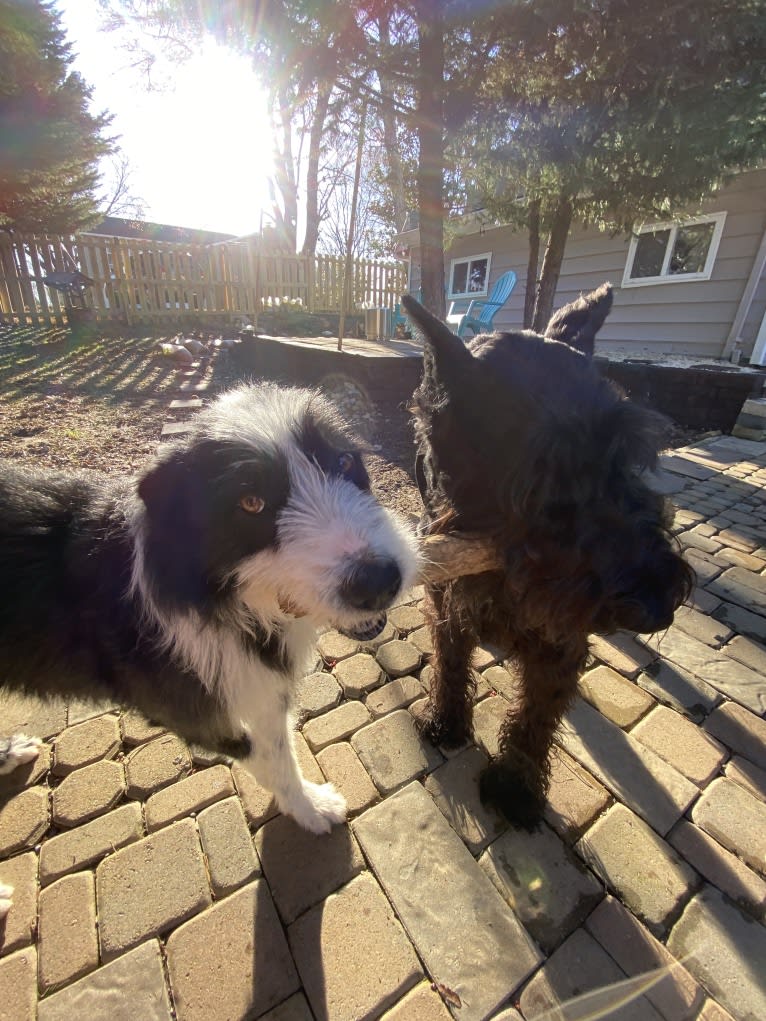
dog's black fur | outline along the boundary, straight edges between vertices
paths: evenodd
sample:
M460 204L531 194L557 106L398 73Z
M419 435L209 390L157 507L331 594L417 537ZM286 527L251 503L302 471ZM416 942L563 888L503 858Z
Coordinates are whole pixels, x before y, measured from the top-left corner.
M481 794L518 825L533 826L540 817L549 785L549 756L553 734L573 697L588 654L588 635L625 629L644 633L666 628L690 591L693 575L676 548L669 529L672 515L664 499L649 489L641 473L653 466L668 425L660 415L632 403L597 371L591 360L595 335L612 307L611 287L606 285L553 315L544 338L528 331L479 335L466 345L409 296L402 303L424 337L425 373L414 400L418 446L417 476L425 506L422 530L432 534L464 530L493 538L507 568L428 588L434 674L427 708L420 729L435 742L455 747L470 737L473 682L470 657L478 641L493 642L516 657L520 693L501 727L499 755L481 777Z
M249 741L243 734L236 742L222 705L163 647L154 624L147 622L139 595L129 595L133 557L133 538L125 518L125 507L134 499L135 483L125 479L106 479L90 474L39 472L6 463L0 465L0 567L4 581L0 606L0 684L49 698L53 696L103 699L137 706L155 721L171 725L192 740L219 751L248 755ZM184 518L166 535L170 551L188 535ZM199 554L190 546L188 555L178 556L182 564ZM176 579L159 574L161 584L170 588Z

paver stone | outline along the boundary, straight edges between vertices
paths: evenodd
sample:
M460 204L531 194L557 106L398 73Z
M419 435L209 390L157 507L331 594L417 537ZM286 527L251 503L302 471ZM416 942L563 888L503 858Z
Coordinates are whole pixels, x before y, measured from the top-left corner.
M631 911L657 936L663 935L669 923L697 885L697 875L664 840L642 820L623 805L616 804L594 824L577 845L578 853L615 892Z
M604 784L617 797L648 822L660 834L666 833L698 795L698 788L670 765L585 703L578 701L567 714L555 739Z
M766 769L766 721L743 707L732 703L725 703L714 710L705 724L705 731L762 769Z
M150 940L58 992L40 1001L38 1008L38 1021L73 1021L77 1019L94 1021L171 1021L171 1009L164 978L160 948L157 940Z
M0 857L6 857L21 849L34 846L41 838L49 826L49 793L47 787L30 787L13 796L4 805L0 805Z
M0 804L4 803L14 794L25 788L33 786L41 781L50 770L52 758L52 750L50 745L43 744L37 757L32 761L19 765L10 772L0 776ZM2 719L2 708L0 704L0 719ZM3 719L3 728L6 725Z
M188 777L163 789L150 797L145 806L147 829L152 832L169 823L190 814L201 810L216 801L232 796L236 793L230 770L227 766L219 764L195 773Z
M413 673L420 664L421 655L419 650L410 642L399 640L394 640L387 643L377 651L377 661L388 676L393 679Z
M9 912L0 923L0 955L6 955L32 942L37 915L37 857L31 852L16 856L0 864L0 881L14 888L12 905Z
M610 802L610 794L585 768L560 747L555 744L550 753L551 778L547 801L544 811L544 818L551 827L570 844L580 837L585 830Z
M651 709L655 702L648 693L608 666L598 666L583 675L579 683L580 694L593 706L614 723L623 728L631 726Z
M664 706L658 706L632 729L631 735L662 758L699 787L704 787L717 773L727 754L726 749L702 730L674 711Z
M766 875L766 805L727 778L720 778L712 783L703 794L692 810L692 818L695 823L762 875Z
M178 928L168 938L166 951L169 976L179 1021L242 1021L259 1016L297 990L299 983L266 883L262 880L256 880Z
M333 744L321 750L317 755L317 760L326 777L346 800L349 815L356 814L379 800L380 796L369 776L350 744L343 742L338 744Z
M514 828L508 830L489 845L479 862L499 892L514 910L531 936L545 952L549 953L582 923L604 894L602 886L551 829L544 825L533 833Z
M53 820L58 826L71 827L87 821L113 808L125 792L125 780L123 764L109 760L100 760L67 775L61 783L53 790L52 799Z
M701 829L686 819L681 819L668 835L668 840L688 864L739 906L761 920L766 920L766 882L740 860Z
M316 672L306 675L298 684L295 695L295 703L301 719L317 716L329 710L338 704L342 695L341 688L333 675L326 672Z
M757 672L671 626L667 631L649 639L649 644L660 652L664 659L670 660L699 677L725 695L757 713L766 712L766 679Z
M425 787L447 820L473 853L477 854L509 826L501 815L491 807L482 803L479 794L479 777L488 764L487 756L478 748L468 747L439 767L426 778Z
M329 833L318 836L303 829L290 817L281 815L260 827L255 837L255 846L276 905L285 924L289 924L301 914L357 875L364 867L364 861L356 841L347 826L335 826Z
M39 699L34 696L8 690L0 693L0 718L4 735L23 733L47 739L63 730L66 726L67 708L65 701L52 698L48 700Z
M189 748L183 740L174 734L165 733L160 736L142 743L130 752L125 761L125 767L129 798L144 798L189 774L192 766Z
M342 689L346 698L358 698L377 687L383 682L384 678L380 665L373 656L367 653L358 653L338 663L334 669L335 676Z
M261 876L261 870L250 836L242 805L238 798L232 797L211 805L199 814L197 821L201 843L206 857L212 890L217 899L229 894L252 879Z
M403 708L385 716L356 732L351 739L351 744L376 786L384 795L431 770L440 764L442 757L432 745L418 734L412 716Z
M146 939L173 928L211 903L206 870L195 824L192 820L184 819L116 852L99 865L96 872L96 883L101 953L104 960L117 956Z
M614 897L607 896L588 918L584 926L629 977L651 976L654 980L646 983L645 996L666 1021L695 1018L704 998L704 993L695 980L658 940Z
M420 683L416 678L409 675L405 675L382 686L369 694L364 703L375 718L397 709L406 707L423 695L423 689Z
M352 1018L376 1018L422 978L420 965L407 937L384 895L371 875L365 872L294 921L288 931L290 946L307 996L317 1021L347 1021Z
M103 758L113 758L120 749L120 731L117 716L105 714L67 728L57 738L54 747L54 764L53 771L58 775L65 775L76 769Z
M676 664L660 659L651 664L637 677L637 684L661 703L684 715L696 723L702 722L708 713L723 699L717 690L700 678Z
M766 985L763 980L766 957L766 929L733 905L715 888L707 886L694 897L673 929L668 940L668 949L734 1017L746 1021L755 1021L766 1016Z
M420 984L410 991L390 1010L383 1015L382 1021L451 1021L451 1016L434 986L424 982Z
M662 1021L661 1017L645 997L639 996L622 1005L626 999L624 987L617 985L624 982L626 975L595 939L581 928L574 932L553 954L522 992L520 1004L524 1018L535 1018L586 993L592 994L582 1004L578 1013L581 1017L606 1017L615 1021Z
M0 960L0 1021L35 1021L36 1014L37 994L36 976L37 972L36 951L35 947L28 947Z
M65 876L41 891L40 900L38 942L40 991L44 992L69 983L95 969L99 964L94 877L90 871Z
M302 733L313 753L332 743L348 738L351 734L370 720L370 715L366 708L360 702L350 701L313 720L309 720L303 727Z
M540 962L540 955L522 926L434 804L427 792L416 781L366 812L352 824L365 853L433 979L456 992L463 1006L455 1015L463 1021L481 1021L502 1004Z
M48 839L42 845L40 853L40 882L44 885L66 874L88 866L106 855L138 839L143 836L143 823L140 807L136 804L127 804L74 829Z

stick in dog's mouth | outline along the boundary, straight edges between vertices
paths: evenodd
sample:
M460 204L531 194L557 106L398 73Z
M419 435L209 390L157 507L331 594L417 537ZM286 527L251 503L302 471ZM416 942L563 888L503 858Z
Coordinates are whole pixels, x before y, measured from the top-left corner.
M455 532L450 534L427 536L419 539L418 559L420 564L415 584L437 584L449 582L463 576L502 570L503 561L495 544L483 537L470 533ZM356 628L338 627L340 631L350 637L362 641L368 641L375 637L383 630L387 618L384 612ZM279 599L281 610L294 617L303 617L307 614L292 597L284 596Z

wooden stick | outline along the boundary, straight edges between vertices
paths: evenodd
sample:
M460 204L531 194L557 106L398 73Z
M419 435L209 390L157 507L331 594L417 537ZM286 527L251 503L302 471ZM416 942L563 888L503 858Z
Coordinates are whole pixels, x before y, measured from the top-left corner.
M429 536L420 540L419 554L421 566L416 579L416 584L440 584L465 575L471 575L489 571L503 570L504 564L498 549L488 539L469 533L453 533L449 534ZM279 600L282 610L296 617L302 617L305 611L289 598Z
M417 582L437 584L464 576L495 570L502 570L504 566L502 558L496 546L484 537L467 533L453 533L440 535L428 536L420 540L420 555L422 563Z

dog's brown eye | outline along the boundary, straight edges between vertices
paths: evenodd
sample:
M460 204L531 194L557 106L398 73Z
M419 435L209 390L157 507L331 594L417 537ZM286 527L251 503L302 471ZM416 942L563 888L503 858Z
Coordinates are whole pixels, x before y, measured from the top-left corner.
M245 494L240 497L239 502L240 507L249 514L258 514L264 509L265 501L260 497L254 494Z
M350 453L346 452L340 455L338 459L338 469L341 475L345 475L350 472L354 465L354 455Z

